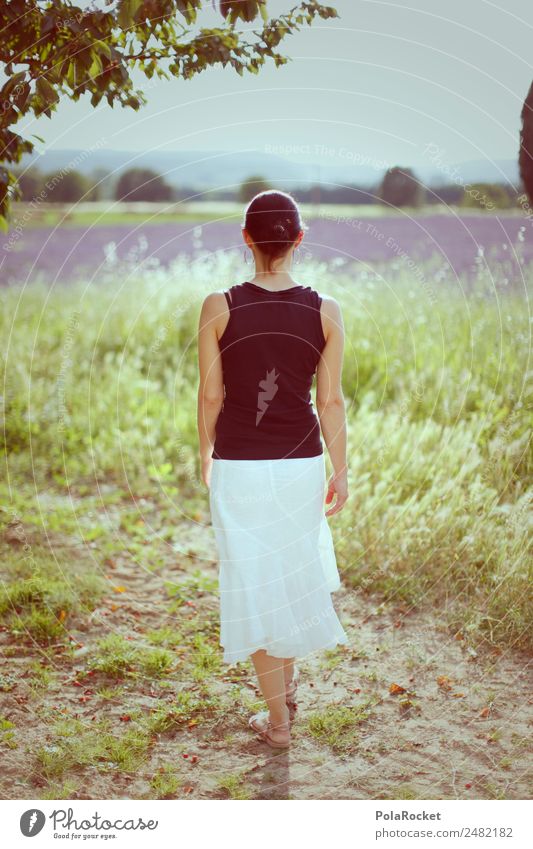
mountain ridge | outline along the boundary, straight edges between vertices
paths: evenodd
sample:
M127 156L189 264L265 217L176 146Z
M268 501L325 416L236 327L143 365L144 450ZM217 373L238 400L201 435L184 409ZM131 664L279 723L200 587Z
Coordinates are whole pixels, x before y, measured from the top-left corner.
M357 185L363 187L375 186L381 181L385 169L362 164L299 162L277 154L253 149L240 151L130 151L101 148L48 150L43 153L35 152L22 158L21 167L35 166L47 173L64 169L74 169L88 175L100 169L116 176L127 169L136 167L149 168L162 175L170 185L193 187L200 189L233 189L251 176L261 176L278 187L287 190L319 184L327 186ZM440 169L431 163L420 165L397 162L401 167L410 167L422 183L433 186L460 181L464 184L478 182L507 182L518 185L518 164L512 160L473 160L467 162L445 165Z

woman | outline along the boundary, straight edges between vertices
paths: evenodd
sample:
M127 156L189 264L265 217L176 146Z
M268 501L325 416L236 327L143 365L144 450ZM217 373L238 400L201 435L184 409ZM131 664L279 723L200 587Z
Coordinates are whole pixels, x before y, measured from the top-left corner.
M198 426L203 481L207 486L219 560L221 640L225 662L232 664L251 656L268 710L251 717L249 725L273 748L288 747L299 674L293 662L311 652L348 642L332 604L331 593L341 586L327 518L340 511L347 500L346 424L341 379L344 333L339 303L295 282L290 273L294 252L305 234L299 210L292 197L283 192L269 191L258 194L246 208L242 232L256 264L253 279L205 297L199 323L199 363ZM325 462L320 430L326 443L333 468L325 498L331 509L324 512ZM316 372L316 415L309 390Z

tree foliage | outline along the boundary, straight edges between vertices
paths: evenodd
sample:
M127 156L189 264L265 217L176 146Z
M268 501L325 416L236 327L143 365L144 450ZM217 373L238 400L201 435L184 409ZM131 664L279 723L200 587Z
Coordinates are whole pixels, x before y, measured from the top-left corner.
M45 177L37 168L30 168L21 173L16 173L17 184L21 200L26 201L30 201L38 195L45 182Z
M258 193L271 189L272 187L265 178L259 175L253 175L246 179L241 185L239 191L239 201L242 203L247 203Z
M520 140L519 163L520 174L525 190L530 202L533 204L533 83L532 83L522 109L521 115L522 123L520 135Z
M83 200L88 201L99 200L100 188L92 179L73 169L63 169L45 174L33 166L20 172L15 170L15 177L17 181L17 187L21 200L29 202L38 197L49 203L73 203Z
M50 200L59 203L75 203L82 199L91 200L92 183L86 176L75 170L70 170L65 172L60 171L56 173L51 173L45 177L45 185L53 186L53 191L50 192Z
M516 203L516 199L505 184L491 183L475 183L468 186L467 190L463 191L463 196L461 202L461 206L468 208L475 208L491 210L496 209L505 209L513 207Z
M300 2L285 14L270 19L266 0L222 0L217 7L220 17L220 26L201 26L201 12L212 5L210 0L117 0L106 0L108 11L91 7L84 9L68 0L13 0L0 5L0 56L7 79L0 91L0 164L0 216L0 226L6 230L10 201L20 196L12 169L7 166L20 162L23 155L34 150L31 138L24 138L12 128L25 115L50 116L63 97L76 101L87 92L94 107L104 98L111 107L117 104L137 110L147 101L143 92L132 87L131 71L141 71L147 77L189 79L212 66L230 67L241 75L245 72L257 73L269 58L279 67L289 60L277 50L285 37L318 18L326 19L338 16L336 10L313 0ZM239 29L239 25L254 23L258 26Z
M411 169L396 166L387 170L384 176L380 189L380 197L384 203L392 206L399 207L409 206L412 207L420 205L423 193L420 185Z
M154 202L171 200L173 196L173 190L171 186L167 184L161 176L149 169L139 168L134 168L126 171L120 175L115 191L115 196L117 200L131 201L152 201Z

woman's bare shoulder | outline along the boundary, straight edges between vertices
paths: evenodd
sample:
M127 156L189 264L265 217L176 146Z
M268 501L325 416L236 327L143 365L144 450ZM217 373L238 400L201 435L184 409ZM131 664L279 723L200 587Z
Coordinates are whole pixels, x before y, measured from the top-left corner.
M210 315L215 314L219 314L224 311L225 307L227 310L227 301L223 290L217 290L206 295L202 304L202 310Z
M321 300L321 313L324 317L327 320L338 324L342 318L342 311L339 303L335 298L330 295L318 293Z

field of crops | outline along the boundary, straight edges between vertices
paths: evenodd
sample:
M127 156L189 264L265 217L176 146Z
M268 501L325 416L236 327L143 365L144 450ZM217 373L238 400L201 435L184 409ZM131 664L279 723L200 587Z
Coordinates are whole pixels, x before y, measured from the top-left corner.
M190 257L218 253L243 255L243 246L240 230L242 210L230 205L217 211L206 204L204 212L175 214L174 218L154 204L154 209L135 214L117 203L115 211L80 210L39 212L29 207L19 209L11 230L0 242L0 282L18 284L22 282L68 282L82 275L89 282L106 281L118 260L135 263L148 273L154 267L169 268L177 256L185 254ZM413 214L408 211L384 212L378 207L323 207L319 210L310 208L307 220L308 231L300 253L300 262L325 261L349 265L355 261L369 268L375 264L402 263L421 275L426 273L434 279L468 277L478 273L480 266L498 281L513 281L520 276L520 267L533 261L533 225L518 214L499 215L426 211Z

